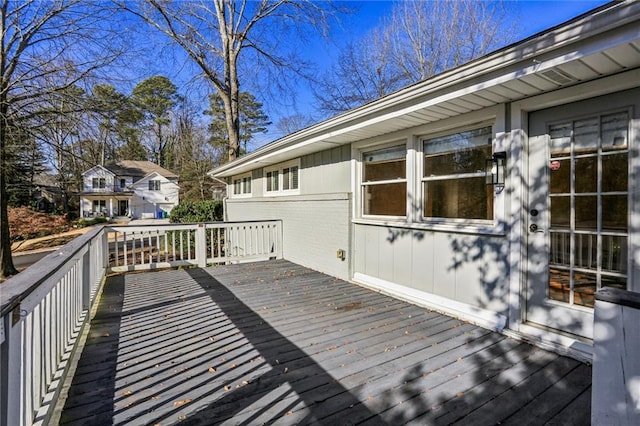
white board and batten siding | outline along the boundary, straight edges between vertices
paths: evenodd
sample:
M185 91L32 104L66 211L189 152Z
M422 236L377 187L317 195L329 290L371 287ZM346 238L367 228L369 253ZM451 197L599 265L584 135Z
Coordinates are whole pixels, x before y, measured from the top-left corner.
M382 225L356 224L354 226L354 279L358 282L417 304L453 314L490 328L501 329L505 326L508 312L507 300L509 268L506 251L508 246L504 237L440 232Z

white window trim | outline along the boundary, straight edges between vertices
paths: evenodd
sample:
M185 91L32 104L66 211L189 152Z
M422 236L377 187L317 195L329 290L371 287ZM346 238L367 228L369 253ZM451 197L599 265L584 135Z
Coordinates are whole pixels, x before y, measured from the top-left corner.
M271 196L279 196L298 195L300 194L301 180L301 175L300 158L271 166L263 168L263 185L264 195L268 197ZM298 188L284 190L284 176L283 169L297 167L298 171ZM278 190L267 191L267 173L271 172L276 171L278 172Z
M497 220L496 198L494 193L493 214L493 219L476 219L439 217L425 216L424 207L424 184L428 181L450 179L456 175L452 175L440 176L432 178L425 178L424 173L424 141L426 140L440 137L490 126L492 131L491 153L496 152L497 124L495 120L487 120L478 123L458 126L435 132L422 134L418 135L416 146L415 182L417 186L416 193L420 208L420 213L416 220L424 224L461 226L466 225L485 227L494 225ZM473 173L459 174L466 178L484 176L484 173Z
M248 172L240 175L233 176L230 183L231 191L228 192L232 194L231 198L248 198L252 197L254 183L252 177L252 173ZM251 186L251 190L248 192L244 192L244 185L245 179L249 179ZM235 181L240 180L241 193L236 193L235 188Z
M401 139L390 142L386 142L377 144L368 144L357 147L358 168L357 169L357 189L358 193L357 218L365 219L375 221L390 221L406 223L411 215L410 207L407 201L406 212L405 216L386 215L369 215L364 214L364 193L366 186L393 183L405 182L407 194L411 192L409 179L412 175L410 167L414 164L411 157L412 150L408 146L408 139ZM380 181L373 183L366 183L363 181L364 161L363 157L365 152L375 151L394 147L404 146L406 153L405 161L406 161L405 179L399 179ZM407 200L411 197L407 196Z

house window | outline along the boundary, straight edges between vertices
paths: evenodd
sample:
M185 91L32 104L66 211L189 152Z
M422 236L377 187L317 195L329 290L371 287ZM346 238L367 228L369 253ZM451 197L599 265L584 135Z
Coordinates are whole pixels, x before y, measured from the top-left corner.
M102 189L106 188L106 179L104 178L92 178L92 188L95 189Z
M106 200L93 200L92 207L92 211L95 213L106 213Z
M252 187L251 185L252 179L250 174L245 176L241 176L233 179L233 186L234 190L233 191L234 195L250 195L252 191Z
M275 171L270 171L266 173L266 186L267 184L266 191L269 192L278 191L279 189L279 171L277 170L273 170Z
M160 191L160 180L152 180L148 181L148 187L149 191Z
M423 213L426 218L443 218L493 220L493 187L485 183L485 160L491 156L492 126L474 129L423 140L423 152L424 156L422 186L423 184Z
M120 188L123 189L126 187L126 179L122 178L120 180Z
M362 197L363 201L363 215L390 216L406 216L407 196L406 167L406 145L400 145L363 153Z
M298 168L300 167L296 166L289 167L283 168L283 190L287 190L298 189Z
M299 175L299 160L290 162L265 170L265 192L269 195L284 195L298 193L300 188Z

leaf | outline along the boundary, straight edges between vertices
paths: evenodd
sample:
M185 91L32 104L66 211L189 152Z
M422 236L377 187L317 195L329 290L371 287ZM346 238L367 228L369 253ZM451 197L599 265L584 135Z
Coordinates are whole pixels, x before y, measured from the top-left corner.
M217 370L213 367L211 367L208 369L209 373L215 373L216 371Z
M173 404L174 407L181 406L190 402L192 401L189 399L185 399L180 401L175 401Z
M125 390L127 391L123 391L121 395L123 396L127 396L132 394L132 391L130 390Z

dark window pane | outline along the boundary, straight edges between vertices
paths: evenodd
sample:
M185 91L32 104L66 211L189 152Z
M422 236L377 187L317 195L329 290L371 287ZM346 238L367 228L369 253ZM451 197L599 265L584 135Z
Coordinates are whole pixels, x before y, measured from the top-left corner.
M550 268L549 271L549 285L548 289L549 293L549 299L569 303L571 290L570 283L570 272L562 269Z
M617 191L624 192L628 191L628 153L623 153L619 154L602 156L602 192L612 192Z
M602 269L606 271L615 272L626 274L627 270L627 257L628 249L626 236L608 236L606 235L602 237Z
M575 229L597 231L597 196L581 196L575 198Z
M424 216L429 217L476 219L493 219L493 191L491 186L487 186L484 177L476 177L472 178L438 180L425 182L424 191Z
M565 159L563 160L554 160L556 167L550 167L550 177L551 189L550 187L551 194L566 194L570 193L571 187L571 164L569 159Z
M402 179L406 178L406 159L398 160L390 160L374 163L364 163L364 181L368 182L385 180Z
M595 157L579 158L575 160L575 173L576 185L575 189L576 193L593 193L597 192L597 170L598 164L596 155Z
M570 196L562 196L560 197L551 197L551 204L550 208L551 220L551 227L556 228L570 228L570 214L571 210L570 205Z
M363 206L365 215L405 216L406 216L406 182L394 183L375 185L368 185L364 187L364 195Z
M607 195L602 197L602 226L603 230L617 230L625 232L627 231L628 216L627 212L628 210L627 195Z

